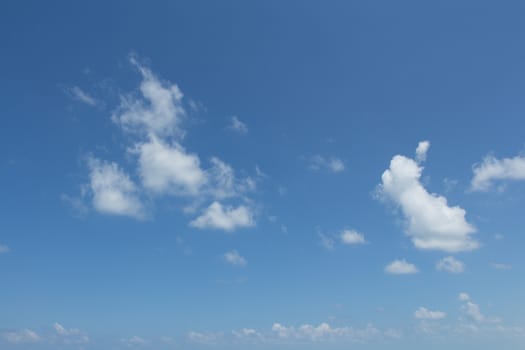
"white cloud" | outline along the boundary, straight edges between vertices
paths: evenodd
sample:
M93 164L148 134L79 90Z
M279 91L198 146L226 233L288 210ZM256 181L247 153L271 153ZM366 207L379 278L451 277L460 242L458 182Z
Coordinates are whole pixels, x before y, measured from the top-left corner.
M326 323L322 323L318 325L304 324L296 328L291 326L287 327L279 323L274 323L272 327L272 331L275 332L280 339L293 340L306 340L318 342L329 341L333 341L343 339L354 341L361 341L380 336L382 333L378 329L371 325L367 325L364 329L356 329L352 327L333 327Z
M437 270L442 271L447 271L453 273L460 273L464 272L465 268L465 267L464 263L458 260L451 256L447 256L437 262L436 267Z
M385 267L385 272L391 274L414 274L419 272L418 268L413 264L409 263L405 260L401 260L395 260L393 261Z
M458 300L462 301L466 301L470 300L470 296L466 293L463 292L458 295Z
M419 142L417 147L416 150L416 159L418 163L426 160L428 150L430 146L430 142L428 141L422 141L420 142Z
M182 137L183 133L180 128L180 124L186 113L183 107L182 102L183 94L176 84L172 84L168 82L162 82L154 75L150 69L140 64L135 57L131 57L129 61L141 72L143 79L140 86L141 98L129 95L121 97L121 103L119 108L116 113L111 117L113 121L129 132L140 134L163 136L175 136Z
M204 333L192 331L188 333L188 339L192 342L209 345L217 344L218 342L222 340L224 334L220 333Z
M430 193L426 190L420 181L422 169L415 160L397 154L391 160L389 169L385 170L382 176L382 183L378 189L382 196L392 201L400 207L406 219L406 234L410 236L415 247L422 249L432 249L453 252L473 250L479 247L479 243L469 236L476 231L475 227L465 220L466 211L459 206L449 207L445 197Z
M320 243L322 247L328 250L332 250L334 248L335 244L335 240L331 237L318 230L318 236L320 240Z
M218 158L213 156L210 160L212 167L207 171L210 183L208 192L215 198L222 199L232 197L239 196L247 192L255 190L256 186L256 181L249 177L241 179L236 178L235 173L232 167Z
M42 338L35 332L29 329L21 329L23 330L4 332L3 336L6 341L13 344L32 343L36 343L42 341Z
M512 269L512 266L508 264L496 263L491 263L492 268L499 270L508 270Z
M340 236L341 242L348 245L357 244L365 244L366 242L364 235L354 230L348 230L346 229L341 232Z
M202 215L190 222L190 226L202 229L220 229L226 231L232 231L239 228L250 227L255 225L254 215L248 207L241 205L236 208L230 207L225 207L219 202L215 201L206 209Z
M183 147L176 143L170 145L152 136L149 141L137 144L131 152L138 154L139 158L138 163L140 176L144 187L158 194L162 194L166 193L178 195L197 195L202 187L207 181L206 175L200 167L199 157L194 154L187 153Z
M105 162L91 157L88 161L88 165L90 169L90 186L93 196L93 206L97 211L108 214L123 215L139 218L144 218L144 209L138 196L138 190L136 186L125 172L120 169L116 163Z
M72 86L74 87L66 88L66 93L73 99L83 103L91 106L95 106L98 105L98 101L90 95L77 86Z
M483 314L482 314L478 305L470 301L466 301L466 305L463 305L462 310L466 315L472 319L477 322L483 322L485 318Z
M229 128L241 134L245 134L248 132L248 128L246 124L244 122L240 121L238 117L236 116L232 116L230 120L231 123L230 124Z
M432 311L427 309L423 307L419 307L414 313L414 317L418 319L429 320L437 320L442 319L446 317L446 313L441 311Z
M345 168L344 162L340 159L336 157L325 158L319 155L314 155L316 156L311 157L309 161L310 161L310 169L315 170L319 170L323 169L328 170L335 173L342 172Z
M245 266L247 263L246 259L242 256L235 250L233 250L228 252L223 255L224 260L230 264L237 266Z
M0 244L0 254L4 253L8 253L10 252L10 248L6 245L4 245Z
M248 328L244 328L240 330L233 330L232 333L235 338L239 340L249 341L254 342L258 342L265 341L265 337L259 332L253 329Z
M129 338L123 338L122 337L121 342L129 346L137 346L144 345L147 343L146 340L138 336L133 336Z
M525 156L518 156L511 158L498 159L490 155L484 158L481 164L478 164L473 167L473 171L474 175L471 181L471 190L476 191L487 191L491 189L494 182L498 180L525 180Z
M59 337L59 340L65 344L81 344L88 343L90 340L86 333L78 329L65 329L62 325L58 323L54 323L53 326L57 336Z

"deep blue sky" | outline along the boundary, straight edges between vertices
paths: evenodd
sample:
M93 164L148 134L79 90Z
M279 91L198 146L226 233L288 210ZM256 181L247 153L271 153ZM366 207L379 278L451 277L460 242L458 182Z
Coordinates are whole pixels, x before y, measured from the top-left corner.
M525 4L518 1L259 1L90 1L4 1L0 6L0 180L0 348L5 349L265 349L421 349L494 349L521 349L525 344L524 264L525 150Z

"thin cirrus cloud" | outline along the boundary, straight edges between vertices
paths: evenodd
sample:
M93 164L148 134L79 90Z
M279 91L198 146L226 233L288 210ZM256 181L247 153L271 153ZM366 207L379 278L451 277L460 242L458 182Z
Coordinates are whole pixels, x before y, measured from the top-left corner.
M128 153L135 161L136 170L130 173L139 175L135 181L123 168L116 163L98 159L93 156L89 157L88 162L90 182L86 185L94 209L102 214L121 215L142 219L148 215L143 198L155 198L161 196L168 196L194 201L190 205L195 211L207 201L213 201L199 216L191 222L190 226L202 229L219 229L230 231L243 227L250 227L255 225L255 213L250 205L241 205L235 208L219 202L237 197L245 200L247 193L255 190L257 179L250 177L238 178L232 167L217 157L211 157L208 168L203 167L202 161L197 154L189 152L182 144L185 134L182 125L187 116L184 106L184 95L177 85L160 79L147 67L141 64L135 56L130 56L130 62L142 76L138 94L122 94L120 104L111 117L115 125L135 140L128 148Z
M230 119L230 122L229 129L234 131L240 134L244 134L248 133L248 129L247 125L243 122L236 116L232 116Z
M507 158L499 159L491 155L485 157L481 163L474 166L473 171L474 175L471 181L471 191L488 191L492 189L495 182L498 181L512 180L516 181L521 180L521 181L525 180L525 156L518 156L511 158Z
M448 252L455 252L473 250L479 248L479 243L471 238L471 234L476 231L475 227L466 220L466 211L458 206L449 206L445 197L427 191L420 180L423 169L418 161L401 155L395 155L392 159L389 167L382 175L382 181L378 188L378 192L381 197L389 200L400 207L406 221L406 233L411 239L416 248L427 250L440 250ZM419 146L420 151L417 158L422 159L422 154L426 154L428 147L424 147L426 152L421 151L421 142Z
M436 269L439 271L445 271L456 274L464 272L465 268L465 264L461 261L451 256L448 256L443 258L436 263Z
M411 274L415 274L419 272L419 270L414 264L410 263L403 259L401 260L398 259L393 261L387 265L384 269L386 273L390 274L401 275Z
M75 100L83 103L93 107L98 105L99 103L96 99L86 92L79 87L77 86L73 86L65 89L65 93Z
M319 170L327 170L331 172L336 173L344 171L345 167L344 162L340 158L332 156L333 157L323 157L319 155L313 155L309 160L309 165L310 169L318 171Z
M228 263L235 266L238 266L242 267L247 265L247 260L242 256L241 256L237 250L233 250L228 252L227 252L223 255L223 259Z

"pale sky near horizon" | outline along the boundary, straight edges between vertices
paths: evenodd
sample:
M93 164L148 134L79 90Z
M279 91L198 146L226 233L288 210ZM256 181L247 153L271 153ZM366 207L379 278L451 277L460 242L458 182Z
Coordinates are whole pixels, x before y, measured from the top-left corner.
M0 6L0 114L3 126L0 130L0 346L1 350L214 349L395 349L523 349L525 342L524 214L525 189L525 4L518 1L260 1L196 1L3 2Z

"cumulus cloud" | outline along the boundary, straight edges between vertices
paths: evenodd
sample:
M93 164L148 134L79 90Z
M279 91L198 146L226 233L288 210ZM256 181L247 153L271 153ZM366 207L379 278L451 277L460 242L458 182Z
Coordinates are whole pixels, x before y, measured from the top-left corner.
M230 123L229 128L234 131L239 133L240 134L245 134L248 132L248 128L246 124L244 122L240 121L238 117L236 116L232 116L230 119Z
M405 260L401 260L395 260L393 261L385 267L385 272L391 274L414 274L419 272L418 268L413 264L409 263Z
M414 317L418 319L427 320L437 320L442 319L446 317L446 313L441 311L432 311L427 309L423 307L419 307L414 313Z
M465 267L464 263L459 260L458 260L451 256L447 256L437 262L436 267L437 270L442 271L447 271L453 273L460 273L464 272L465 268Z
M115 163L102 161L95 158L90 158L88 164L90 171L90 181L89 185L93 196L93 205L96 210L102 213L109 214L130 216L140 218L144 218L144 209L138 195L138 191L137 187L127 174Z
M518 156L511 158L498 159L491 155L484 158L481 164L478 164L473 167L473 171L474 175L471 181L471 190L476 191L488 191L492 188L495 181L512 180L525 180L525 156Z
M315 170L320 170L324 169L335 173L342 172L345 168L344 162L340 159L336 157L332 157L326 158L319 155L315 155L309 159L310 163L310 169Z
M21 330L5 332L3 335L4 339L8 342L14 344L32 343L36 343L42 341L42 339L37 333L32 330L28 329L23 329Z
M385 170L382 176L382 182L378 188L379 194L399 206L406 220L406 234L411 237L413 244L420 249L429 249L453 252L473 250L479 247L479 243L469 236L476 231L475 227L465 220L466 211L458 206L449 206L445 197L428 192L420 181L422 170L417 161L401 155L396 155L391 160L389 169Z
M190 226L201 229L221 229L227 231L231 231L240 228L255 226L254 215L249 207L241 205L236 208L230 207L229 206L225 207L219 202L215 201L197 218L190 222Z
M71 98L75 100L91 106L96 106L98 105L98 101L93 97L84 91L79 87L78 86L74 86L72 87L66 88L65 91Z
M430 146L430 142L428 141L422 141L420 142L419 142L417 147L416 150L416 159L418 163L426 160L428 150Z
M349 245L358 244L365 244L366 242L364 235L354 230L350 230L346 229L341 232L340 237L342 243L345 244Z
M11 252L10 251L10 248L6 245L4 245L0 244L0 254L7 253Z
M149 141L137 144L131 152L138 154L139 159L138 161L140 177L145 188L158 194L162 194L166 193L178 195L197 195L202 187L207 181L205 173L200 166L200 161L198 156L187 152L182 146L177 143L170 145L152 136Z
M245 266L247 263L246 259L242 256L235 249L224 254L223 257L225 261L232 265L239 266Z
M161 136L173 136L182 137L184 133L179 127L186 113L182 103L183 94L177 85L166 82L161 82L153 73L150 69L139 63L135 57L130 57L131 63L138 69L141 74L143 79L140 85L140 89L141 97L129 95L125 96L121 96L121 103L116 113L112 115L112 120L119 125L125 130L132 133Z

